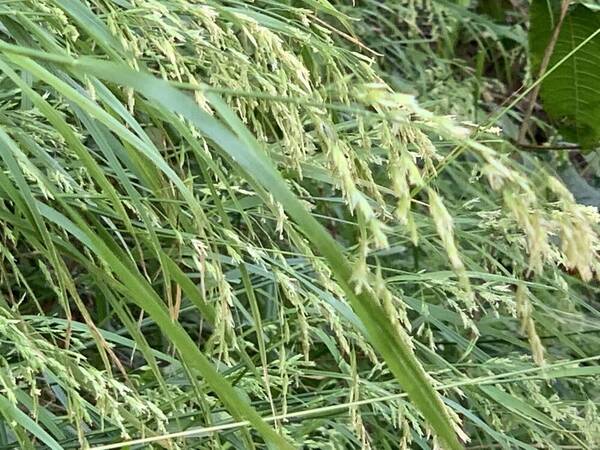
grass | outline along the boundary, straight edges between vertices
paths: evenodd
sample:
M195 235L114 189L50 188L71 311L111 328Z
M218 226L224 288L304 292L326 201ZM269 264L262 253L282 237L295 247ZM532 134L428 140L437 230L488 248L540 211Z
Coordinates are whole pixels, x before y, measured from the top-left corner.
M21 0L1 5L0 80L0 229L0 448L272 448L461 448L595 446L600 437L595 425L598 347L595 273L598 266L595 210L575 204L571 194L553 176L549 162L514 152L507 137L464 123L486 116L475 89L498 83L482 73L456 72L455 37L439 32L457 26L462 8L444 1L419 10L407 2L392 6L366 1L354 8L327 2L192 2L188 0ZM498 26L470 11L474 22L467 32L485 47L486 33L518 33L518 27ZM381 35L373 36L369 21L386 16L394 31L385 50L403 58L373 56ZM429 78L438 90L413 97L426 89L420 77L432 60L436 68ZM416 39L431 26L431 39ZM503 125L519 118L506 113ZM508 61L518 51L503 52ZM430 42L446 42L437 50ZM355 26L353 17L367 17Z

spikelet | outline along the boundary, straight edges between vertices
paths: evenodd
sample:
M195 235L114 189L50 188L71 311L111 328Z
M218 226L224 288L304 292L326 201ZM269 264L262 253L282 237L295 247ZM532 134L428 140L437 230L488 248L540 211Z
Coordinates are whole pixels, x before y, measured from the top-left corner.
M225 277L219 264L211 262L205 262L203 268L207 277L213 281L217 297L215 308L215 316L214 331L211 340L217 353L217 357L228 364L233 364L230 354L230 349L237 349L238 345L235 335L235 324L232 313L234 293L231 286Z
M351 404L350 411L350 417L351 425L360 442L361 449L369 450L372 449L369 435L363 421L359 406L355 405L354 403L360 400L360 385L361 381L358 374L356 356L354 350L350 355L351 384L350 389L349 403Z
M310 348L311 342L309 332L310 327L308 321L305 305L307 297L305 293L299 289L297 281L293 280L282 272L278 270L275 274L278 282L281 286L281 292L290 302L295 308L297 312L297 321L300 329L301 343L304 356L306 362L310 361Z
M452 267L459 277L459 282L465 294L460 296L469 312L476 310L476 304L474 300L474 295L471 289L470 282L455 242L452 218L445 207L439 195L432 189L428 189L429 199L429 209L437 230L438 235L442 242Z
M596 208L577 204L572 194L555 177L549 176L548 181L548 187L558 198L562 207L560 211L555 211L553 217L559 231L562 252L564 256L564 264L568 269L577 271L584 281L591 280L598 263L598 256L600 249L600 242L594 226L600 222L600 215Z
M533 308L529 300L529 292L527 288L524 284L519 284L516 293L516 310L518 318L521 320L521 333L527 334L531 348L534 361L540 366L544 365L544 348L537 332L534 320L532 316Z

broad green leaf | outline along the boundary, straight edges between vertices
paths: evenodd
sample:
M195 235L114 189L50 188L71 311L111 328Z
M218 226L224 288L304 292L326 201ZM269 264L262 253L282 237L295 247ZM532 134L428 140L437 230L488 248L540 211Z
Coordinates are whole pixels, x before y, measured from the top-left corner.
M577 5L567 12L547 68L547 74L541 83L540 96L545 110L566 138L577 142L586 147L594 146L600 139L600 12L594 11L583 5ZM531 6L530 15L531 28L529 38L530 58L533 71L537 76L545 52L558 21L558 1L534 0ZM577 49L582 44L591 37L589 42ZM573 56L567 56L574 51Z

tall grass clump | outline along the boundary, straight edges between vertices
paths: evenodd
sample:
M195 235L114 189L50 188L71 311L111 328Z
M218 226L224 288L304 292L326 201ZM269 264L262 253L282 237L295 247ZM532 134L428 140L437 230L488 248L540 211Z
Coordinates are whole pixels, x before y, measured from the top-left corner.
M18 0L0 4L0 205L0 448L374 448L594 448L600 444L596 386L599 381L596 294L599 267L598 211L577 204L546 163L514 150L495 117L488 121L472 89L502 83L467 70L457 79L441 81L464 56L433 45L458 25L462 9L451 2L359 2L354 6L319 1L73 0ZM375 17L398 32L381 57L368 21ZM474 39L489 39L490 25L486 22L468 27ZM501 31L519 34L519 24ZM517 58L515 49L507 49L506 58ZM414 37L425 29L427 43ZM502 126L515 118L505 113Z

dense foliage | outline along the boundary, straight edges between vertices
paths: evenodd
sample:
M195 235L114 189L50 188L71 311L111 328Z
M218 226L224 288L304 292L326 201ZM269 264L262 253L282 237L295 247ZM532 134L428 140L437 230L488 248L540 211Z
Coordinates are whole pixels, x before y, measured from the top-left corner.
M581 205L555 174L570 162L559 153L520 150L571 137L538 110L529 118L521 103L540 83L536 75L527 76L527 6L521 2L426 0L381 1L161 0L17 0L0 3L0 401L0 448L376 448L596 448L600 445L597 280L600 270L597 208ZM530 146L518 141L525 120Z

